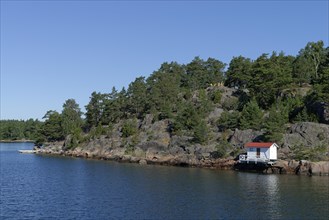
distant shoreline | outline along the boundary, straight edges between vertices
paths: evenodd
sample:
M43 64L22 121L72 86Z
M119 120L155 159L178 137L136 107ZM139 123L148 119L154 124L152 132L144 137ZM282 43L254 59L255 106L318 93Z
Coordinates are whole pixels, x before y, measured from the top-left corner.
M0 140L0 143L33 143L36 141L32 140Z

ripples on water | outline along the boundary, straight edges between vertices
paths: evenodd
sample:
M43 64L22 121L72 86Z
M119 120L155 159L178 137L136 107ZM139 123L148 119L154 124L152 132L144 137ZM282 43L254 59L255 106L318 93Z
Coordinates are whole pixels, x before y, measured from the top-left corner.
M327 219L329 212L329 188L328 177L315 177L280 175L267 175L203 169L156 166L143 166L136 164L126 164L111 162L47 156L18 154L17 149L32 149L32 144L1 144L0 152L1 172L1 180L0 219L45 219L49 218L58 219Z

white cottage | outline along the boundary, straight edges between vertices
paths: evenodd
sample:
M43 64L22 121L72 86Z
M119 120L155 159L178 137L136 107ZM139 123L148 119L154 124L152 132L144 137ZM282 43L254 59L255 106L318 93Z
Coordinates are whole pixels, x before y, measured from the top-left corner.
M247 155L240 155L239 160L239 162L259 162L272 163L272 162L277 160L277 150L279 147L276 143L256 142L252 142L245 144L245 148L247 148Z

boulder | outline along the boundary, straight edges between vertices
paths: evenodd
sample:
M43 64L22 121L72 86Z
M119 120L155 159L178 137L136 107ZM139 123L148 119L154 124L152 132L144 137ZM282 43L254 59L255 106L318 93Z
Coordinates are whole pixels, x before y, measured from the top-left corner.
M214 110L209 113L208 118L209 121L214 121L214 122L219 119L221 115L224 111L222 108L215 108Z
M145 159L141 159L140 161L139 159L139 164L143 165L147 165L147 161Z
M283 163L283 166L290 172L288 173L293 173L297 175L310 175L308 176L317 175L329 175L329 161L312 162L305 160L298 161L292 160L287 163L289 164Z
M312 162L309 164L310 168L309 167L310 175L329 175L329 161L321 161L319 162Z

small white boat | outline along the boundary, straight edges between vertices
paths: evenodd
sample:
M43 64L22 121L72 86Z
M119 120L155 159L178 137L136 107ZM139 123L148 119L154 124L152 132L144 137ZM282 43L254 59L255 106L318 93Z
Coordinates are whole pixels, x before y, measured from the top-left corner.
M33 154L36 153L36 150L18 150L19 153L29 154Z

